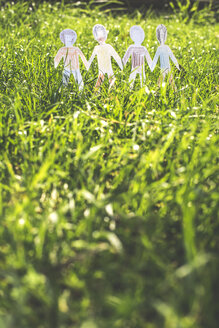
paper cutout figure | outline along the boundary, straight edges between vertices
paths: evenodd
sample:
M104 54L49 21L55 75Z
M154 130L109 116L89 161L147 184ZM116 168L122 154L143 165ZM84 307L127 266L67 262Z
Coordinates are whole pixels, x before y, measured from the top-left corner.
M160 45L157 50L152 63L151 68L152 73L160 56L160 61L161 75L158 81L158 85L160 86L166 75L168 75L171 71L170 63L169 59L170 57L176 67L180 70L179 65L169 46L165 45L165 43L167 36L167 31L166 27L162 24L157 27L156 32L157 38L160 44ZM175 85L174 83L172 74L171 75L170 73L169 82L174 89L175 91L176 89Z
M107 74L109 79L110 85L110 89L115 82L115 78L111 62L111 57L113 57L122 71L123 68L122 61L120 57L113 47L110 45L105 43L107 36L108 32L103 25L99 24L96 24L93 28L93 33L94 37L99 44L99 45L95 46L95 47L89 61L88 62L88 68L89 70L91 64L96 56L98 56L97 57L99 72L98 78L95 87L98 88L101 86L105 77L105 74Z
M80 72L79 65L79 56L80 56L86 68L88 69L88 63L84 55L81 50L77 47L72 46L76 42L77 36L77 35L75 31L70 29L64 29L60 34L60 38L62 42L63 42L65 46L59 49L56 56L55 57L54 62L55 68L57 67L62 58L63 58L64 62L64 68L62 82L64 86L67 86L68 84L71 73L73 74L75 80L79 87L79 91L82 91L84 85L82 77Z
M131 73L129 77L129 79L130 87L133 88L135 79L138 73L140 77L141 87L144 81L145 84L145 65L144 67L145 57L149 67L151 67L152 61L151 57L150 57L149 53L145 47L141 45L144 40L145 36L145 34L143 30L140 26L135 26L130 27L130 36L133 41L134 41L134 45L129 46L123 58L123 62L124 66L125 66L130 56L132 56L132 64Z

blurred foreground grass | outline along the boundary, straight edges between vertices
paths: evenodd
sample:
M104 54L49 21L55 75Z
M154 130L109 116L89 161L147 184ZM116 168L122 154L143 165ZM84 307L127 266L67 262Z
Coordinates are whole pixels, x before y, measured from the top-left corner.
M189 22L181 15L166 13L159 17L152 13L139 13L114 15L85 7L42 4L38 7L19 3L1 8L0 17L0 106L0 192L0 327L33 328L65 328L69 327L94 328L217 328L219 282L218 277L219 225L218 216L218 106L218 26L208 10L196 14ZM59 91L62 74L62 64L56 71L53 66L53 58L60 47L59 32L65 28L74 28L78 35L77 44L88 59L96 43L92 35L92 26L97 23L103 23L109 31L108 40L122 57L130 44L129 29L133 24L140 24L145 31L145 45L153 58L158 45L155 32L158 23L164 23L168 29L167 43L173 51L181 66L181 73L175 72L176 94L166 83L160 91L156 84L159 74L159 68L152 74L146 68L147 88L140 89L139 83L131 93L127 82L130 71L129 65L120 73L115 65L117 77L115 88L108 93L107 78L100 94L92 94L97 74L96 63L87 74L80 64L85 84L84 93L80 96L72 78L67 89Z

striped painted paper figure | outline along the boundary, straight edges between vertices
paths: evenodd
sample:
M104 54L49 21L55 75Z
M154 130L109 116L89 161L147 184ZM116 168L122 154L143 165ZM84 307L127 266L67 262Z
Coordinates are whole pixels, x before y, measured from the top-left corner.
M169 82L174 89L176 91L176 87L174 83L172 73L171 75L170 59L172 60L176 67L180 70L179 65L169 46L165 45L165 43L167 36L167 31L166 27L162 24L157 27L156 32L157 38L160 44L160 45L157 50L152 63L151 68L152 73L160 57L160 61L161 75L158 80L158 84L160 87L162 82L168 74L169 77Z
M63 58L64 62L64 66L63 77L62 82L64 86L67 86L69 81L70 75L73 74L75 80L79 87L79 91L83 90L84 83L80 72L79 65L79 56L80 56L86 68L88 69L88 63L84 55L81 50L77 47L73 46L77 38L77 36L76 32L70 29L64 29L60 34L60 38L62 42L63 42L65 46L59 49L58 53L55 57L54 62L55 68L57 67L62 58Z
M132 57L132 62L131 73L129 77L129 79L130 87L133 88L134 82L137 74L139 74L140 78L141 86L143 86L143 81L145 84L145 68L144 64L146 59L147 62L149 66L150 67L152 63L151 57L150 57L149 53L145 47L141 45L144 40L145 36L143 29L139 26L135 26L137 25L131 27L130 32L130 36L134 43L133 45L129 46L123 58L123 62L124 66L125 66L130 56Z
M100 87L104 79L106 74L107 74L109 79L110 84L110 88L114 83L115 79L114 73L112 68L111 57L113 57L122 71L123 68L122 61L120 57L113 47L105 42L107 38L107 32L104 26L100 24L96 24L93 28L93 33L94 37L99 44L99 45L95 46L95 47L91 56L88 63L88 70L96 55L97 57L98 66L99 72L97 81L95 87L98 88Z

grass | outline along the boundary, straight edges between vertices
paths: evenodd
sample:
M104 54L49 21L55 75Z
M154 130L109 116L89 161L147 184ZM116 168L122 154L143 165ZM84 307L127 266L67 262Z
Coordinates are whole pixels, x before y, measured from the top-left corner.
M20 3L2 7L0 14L0 72L0 147L0 169L1 175L0 192L0 327L33 328L111 328L218 328L217 318L219 285L218 278L219 225L218 216L218 104L218 25L209 11L196 12L194 18L187 20L176 12L157 15L151 11L145 14L139 12L114 14L87 7L42 4L37 6ZM114 66L117 79L115 87L109 92L107 79L100 94L92 93L98 73L96 62L87 74L81 62L81 70L85 84L84 92L80 96L72 78L68 88L59 90L62 76L62 64L55 70L53 64L54 55L61 46L58 33L65 28L74 28L78 35L77 43L88 60L96 43L91 33L94 23L103 23L109 31L108 41L122 57L130 44L129 29L134 24L142 25L146 35L144 44L153 58L158 45L155 32L157 24L164 23L168 29L168 43L182 67L180 73L173 71L178 92L174 92L167 83L160 90L157 85L159 74L158 66L153 74L147 68L146 75L148 92L137 83L131 93L127 82L130 71L130 64L121 72Z

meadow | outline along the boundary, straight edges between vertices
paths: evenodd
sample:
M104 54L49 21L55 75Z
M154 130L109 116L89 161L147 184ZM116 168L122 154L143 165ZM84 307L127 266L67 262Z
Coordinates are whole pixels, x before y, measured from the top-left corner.
M218 328L219 267L218 170L218 49L219 27L214 15L209 9L189 11L183 7L166 12L113 10L88 4L30 4L20 2L2 6L0 13L0 242L0 328ZM80 67L85 85L83 93L79 93L72 77L67 88L60 88L62 76L62 64L54 69L54 56L62 45L58 34L65 28L73 28L79 36L76 43L88 60L96 43L91 30L97 22L109 29L108 40L122 57L130 44L129 30L132 25L141 25L145 32L145 44L152 58L157 50L156 27L162 22L168 29L167 42L180 64L180 72L173 68L176 92L165 82L160 89L157 84L160 72L158 66L152 74L146 65L146 84L142 89L138 81L131 92L129 86L130 62L122 71L113 63L116 79L114 87L109 91L109 82L105 79L100 93L93 93L98 73L96 59L88 73L81 62Z

